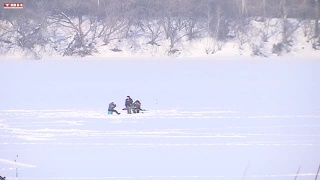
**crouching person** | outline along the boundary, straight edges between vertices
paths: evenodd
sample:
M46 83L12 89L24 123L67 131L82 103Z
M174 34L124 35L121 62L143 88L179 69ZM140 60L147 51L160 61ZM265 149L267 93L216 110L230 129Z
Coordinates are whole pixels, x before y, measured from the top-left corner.
M119 115L120 114L117 110L113 109L117 106L116 105L114 102L112 102L109 104L108 113L108 114L112 114L114 112L118 114Z
M141 102L138 100L136 100L133 104L133 113L140 113L138 112L142 111L141 106Z

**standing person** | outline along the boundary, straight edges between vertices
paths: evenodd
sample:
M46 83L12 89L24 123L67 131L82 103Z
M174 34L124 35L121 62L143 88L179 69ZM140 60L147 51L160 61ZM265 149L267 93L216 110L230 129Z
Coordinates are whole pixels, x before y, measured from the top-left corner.
M108 112L108 114L112 114L112 112L114 112L118 114L119 115L120 114L117 110L113 109L116 107L116 104L113 102L112 101L109 105Z
M131 114L131 108L133 107L131 107L133 103L133 101L130 96L127 96L126 100L125 101L125 106L128 114Z
M141 109L142 112L141 106L141 102L138 100L136 100L133 104L133 112L135 113L139 113Z

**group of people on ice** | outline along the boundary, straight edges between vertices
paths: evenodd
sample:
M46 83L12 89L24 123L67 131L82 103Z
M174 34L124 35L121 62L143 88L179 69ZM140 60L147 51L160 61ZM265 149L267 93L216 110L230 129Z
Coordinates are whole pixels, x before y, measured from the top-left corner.
M131 97L129 96L128 95L125 101L125 108L121 109L123 110L127 110L128 115L129 114L132 114L132 112L135 113L140 113L138 112L143 111L143 109L141 109L141 102L138 100L137 99L134 103ZM112 114L114 112L119 115L120 114L116 109L115 111L116 105L114 102L109 103L108 114Z

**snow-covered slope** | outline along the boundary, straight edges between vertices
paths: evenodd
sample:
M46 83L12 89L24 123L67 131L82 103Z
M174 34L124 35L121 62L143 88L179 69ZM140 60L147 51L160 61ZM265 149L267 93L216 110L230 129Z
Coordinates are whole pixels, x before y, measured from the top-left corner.
M224 40L218 40L209 36L206 30L202 29L195 39L190 40L185 36L187 32L182 29L178 33L176 42L172 45L170 39L166 38L164 32L160 32L156 42L157 44L150 45L150 34L144 31L138 26L132 26L129 35L125 38L120 32L115 31L111 38L107 41L100 37L95 37L96 32L91 32L89 21L85 21L81 26L82 30L90 32L83 38L87 46L95 50L91 53L90 57L119 58L135 57L139 58L148 57L199 57L218 58L227 56L236 57L242 56L247 57L273 57L277 56L288 57L320 58L318 39L313 37L313 30L314 22L311 20L305 20L289 19L287 28L286 43L283 45L283 23L281 19L266 19L263 21L259 18L253 18L248 20L248 24L244 25L241 31L235 26L230 25L228 35ZM1 49L2 58L8 57L13 58L27 58L31 59L48 58L60 58L65 55L68 56L67 50L75 42L76 32L73 30L61 25L53 24L42 30L43 32L38 35L47 40L46 44L36 42L31 48L21 47L17 45L21 38L19 34L15 33L16 30L8 23L4 22L0 22L4 28L0 30L3 35ZM102 30L102 24L97 26L97 31ZM77 59L81 57L75 53ZM75 52L78 51L75 44ZM9 28L10 32L6 32ZM33 32L25 32L29 34Z

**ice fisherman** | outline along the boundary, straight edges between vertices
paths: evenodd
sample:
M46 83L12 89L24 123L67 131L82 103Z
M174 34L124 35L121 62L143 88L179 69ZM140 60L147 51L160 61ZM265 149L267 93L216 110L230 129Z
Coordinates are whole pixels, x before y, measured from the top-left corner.
M108 112L109 114L113 114L111 113L114 112L118 114L119 115L120 114L117 110L113 109L117 106L116 105L114 102L111 102L109 105Z
M125 108L126 106L125 110L126 109L128 114L131 114L131 110L133 103L133 101L130 96L127 96L126 100L125 101Z
M141 106L141 102L138 100L136 100L133 104L133 113L140 113L138 112L142 111Z

